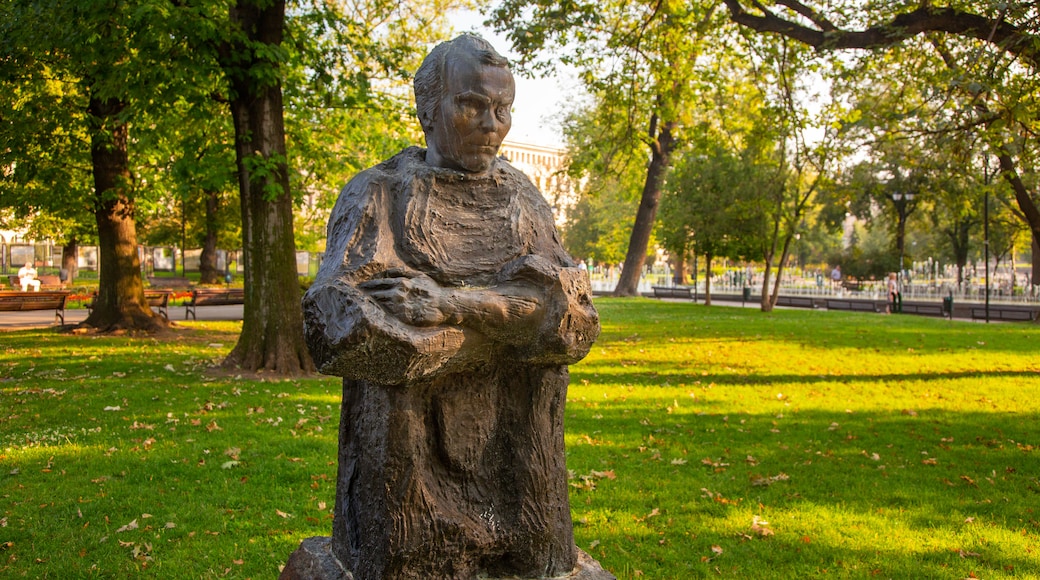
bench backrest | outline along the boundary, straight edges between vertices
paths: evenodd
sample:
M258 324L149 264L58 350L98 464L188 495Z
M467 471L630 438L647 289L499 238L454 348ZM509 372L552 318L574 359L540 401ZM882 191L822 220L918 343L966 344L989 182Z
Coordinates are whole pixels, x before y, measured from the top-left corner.
M198 305L205 304L213 304L236 303L244 300L244 289L240 288L230 288L226 289L214 288L198 288L192 291L193 297L193 302Z
M55 309L64 310L69 292L50 292L46 291L36 292L4 291L0 291L0 310L9 311Z
M145 299L150 306L166 306L172 291L168 290L163 290L145 289Z

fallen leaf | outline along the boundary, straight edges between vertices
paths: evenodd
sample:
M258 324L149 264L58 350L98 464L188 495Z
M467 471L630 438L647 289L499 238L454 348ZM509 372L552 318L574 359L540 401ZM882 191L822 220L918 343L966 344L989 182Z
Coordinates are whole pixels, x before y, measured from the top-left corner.
M127 525L123 526L116 530L117 533L138 529L139 525L136 518L129 523Z
M721 554L723 553L723 549L719 546L718 545L714 545L712 546L711 547L711 551L716 554Z
M755 475L751 476L751 484L754 486L768 486L781 481L786 481L790 479L788 475L782 472L776 475L764 477Z
M295 517L290 514L277 509L276 510L277 515L283 518L290 518Z

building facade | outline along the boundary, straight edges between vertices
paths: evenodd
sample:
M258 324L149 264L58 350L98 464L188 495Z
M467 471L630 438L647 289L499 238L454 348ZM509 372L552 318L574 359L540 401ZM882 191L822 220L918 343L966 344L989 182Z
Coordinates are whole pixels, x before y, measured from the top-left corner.
M566 173L566 151L562 148L528 144L507 140L500 146L500 155L505 158L515 167L527 175L542 193L553 210L556 226L560 227L565 223L569 212L577 203L577 188Z

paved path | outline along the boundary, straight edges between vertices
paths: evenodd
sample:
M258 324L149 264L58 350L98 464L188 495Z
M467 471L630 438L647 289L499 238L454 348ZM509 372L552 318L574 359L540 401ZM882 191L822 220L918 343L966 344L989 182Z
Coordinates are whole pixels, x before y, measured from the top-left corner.
M53 310L36 311L0 312L0 331L56 326ZM227 306L200 306L196 308L197 320L241 320L243 315L243 305L229 305ZM88 313L87 309L73 309L65 311L65 324L77 324L87 318ZM169 312L172 322L184 321L184 306L169 306Z

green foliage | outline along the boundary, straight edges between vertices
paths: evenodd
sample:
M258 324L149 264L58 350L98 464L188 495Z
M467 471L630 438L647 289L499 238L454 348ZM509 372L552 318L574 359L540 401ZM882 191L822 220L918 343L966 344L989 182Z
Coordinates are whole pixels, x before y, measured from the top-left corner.
M756 250L757 241L764 230L765 216L755 202L760 184L754 177L756 168L753 161L719 147L704 152L692 151L683 157L670 178L662 202L663 237L669 250L681 255L693 245L698 253L710 255L714 258L751 259L761 257Z
M622 579L707 577L780 579L816 576L903 578L1026 577L1040 567L1040 529L1032 512L1040 485L1033 467L1040 445L1040 379L1035 371L1035 346L1040 330L1029 324L988 325L899 316L792 310L771 312L644 300L597 299L604 330L587 359L572 368L566 415L569 478L576 542ZM71 336L44 330L6 332L0 356L0 546L3 577L135 576L148 578L272 577L304 537L330 534L335 484L340 379L262 380L213 372L239 332L239 323L184 323L172 336L153 339Z

